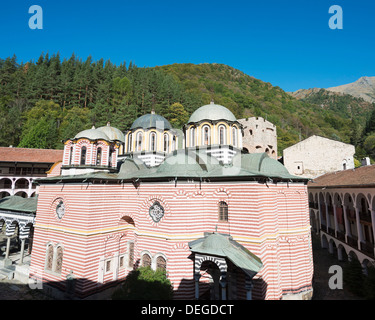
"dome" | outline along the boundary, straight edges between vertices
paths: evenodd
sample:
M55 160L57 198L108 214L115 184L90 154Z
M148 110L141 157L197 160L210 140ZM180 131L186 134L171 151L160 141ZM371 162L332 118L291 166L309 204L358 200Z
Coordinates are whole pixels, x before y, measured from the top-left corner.
M146 129L153 128L168 129L172 129L172 127L168 120L161 116L154 113L150 113L142 116L136 119L133 123L130 129L135 129L139 128ZM163 125L161 123L162 121Z
M100 130L101 131L108 136L110 140L117 140L123 142L125 142L125 137L123 133L118 129L110 126L110 123L107 123L107 125L102 127L97 128L96 130Z
M75 139L82 138L86 138L90 140L96 140L100 139L108 141L112 140L102 131L94 128L90 129L84 130L80 132L74 137Z
M189 120L188 123L194 122L198 122L204 120L223 120L236 121L236 117L234 115L230 110L223 106L215 104L212 101L210 104L202 106L195 111L194 111Z
M204 175L208 172L213 169L215 165L219 165L219 161L211 156L204 152L186 152L186 150L178 150L164 160L164 162L158 167L157 172L159 175L166 176L199 176Z

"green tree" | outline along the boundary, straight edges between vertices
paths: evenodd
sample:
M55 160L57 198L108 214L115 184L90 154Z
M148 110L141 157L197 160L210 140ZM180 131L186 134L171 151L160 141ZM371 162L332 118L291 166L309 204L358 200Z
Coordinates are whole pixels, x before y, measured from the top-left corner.
M167 279L165 269L159 268L155 271L148 267L141 267L130 272L121 287L114 292L112 296L112 300L169 300L173 298L173 288L169 279Z
M177 128L181 128L184 124L186 124L189 118L189 114L188 113L185 109L182 104L178 103L173 103L168 109L167 113L167 117L172 126L173 127Z
M34 126L26 132L18 146L18 147L29 148L52 149L55 149L57 145L57 141L58 133L56 129L56 123L55 119L44 117L36 122Z
M25 116L26 122L23 128L22 133L21 140L18 146L28 148L49 148L53 149L59 146L59 142L58 138L59 134L59 129L62 119L62 114L60 106L52 101L39 100L34 107L27 112Z
M375 132L373 133L367 137L366 137L364 141L363 146L368 155L373 158L375 157Z

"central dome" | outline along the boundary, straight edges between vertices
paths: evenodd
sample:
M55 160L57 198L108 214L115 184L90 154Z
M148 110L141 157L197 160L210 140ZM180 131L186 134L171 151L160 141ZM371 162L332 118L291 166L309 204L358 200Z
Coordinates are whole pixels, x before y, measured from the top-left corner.
M221 105L215 104L212 101L210 104L202 106L195 111L194 111L189 120L188 123L194 122L198 122L204 120L214 120L212 121L223 120L236 121L236 117L234 115L230 110L225 107Z
M131 131L132 129L143 128L141 129L157 128L170 130L172 127L168 120L163 117L163 116L155 114L156 113L150 113L152 114L147 114L140 117L136 119L133 123L131 127Z

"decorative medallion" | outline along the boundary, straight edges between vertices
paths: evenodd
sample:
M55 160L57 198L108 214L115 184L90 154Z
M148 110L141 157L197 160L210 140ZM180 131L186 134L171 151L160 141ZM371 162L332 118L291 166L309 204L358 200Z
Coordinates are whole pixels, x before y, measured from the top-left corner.
M65 206L63 201L61 200L60 200L56 207L56 213L58 218L60 219L64 216L65 212Z
M155 201L152 206L151 206L149 210L149 214L154 222L157 223L159 222L164 215L164 209L158 201Z

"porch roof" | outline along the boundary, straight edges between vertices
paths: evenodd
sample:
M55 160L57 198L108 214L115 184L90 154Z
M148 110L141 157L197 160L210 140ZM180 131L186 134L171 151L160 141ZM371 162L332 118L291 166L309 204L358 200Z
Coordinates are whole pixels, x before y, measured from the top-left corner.
M0 210L13 211L31 214L35 214L35 213L37 209L37 196L35 197L27 198L23 198L19 196L8 196L1 199L0 200Z
M263 266L261 259L237 242L229 235L214 232L212 233L206 233L204 237L193 241L189 242L189 246L192 252L201 254L218 256L226 258L238 267L240 268L251 277L258 273Z

